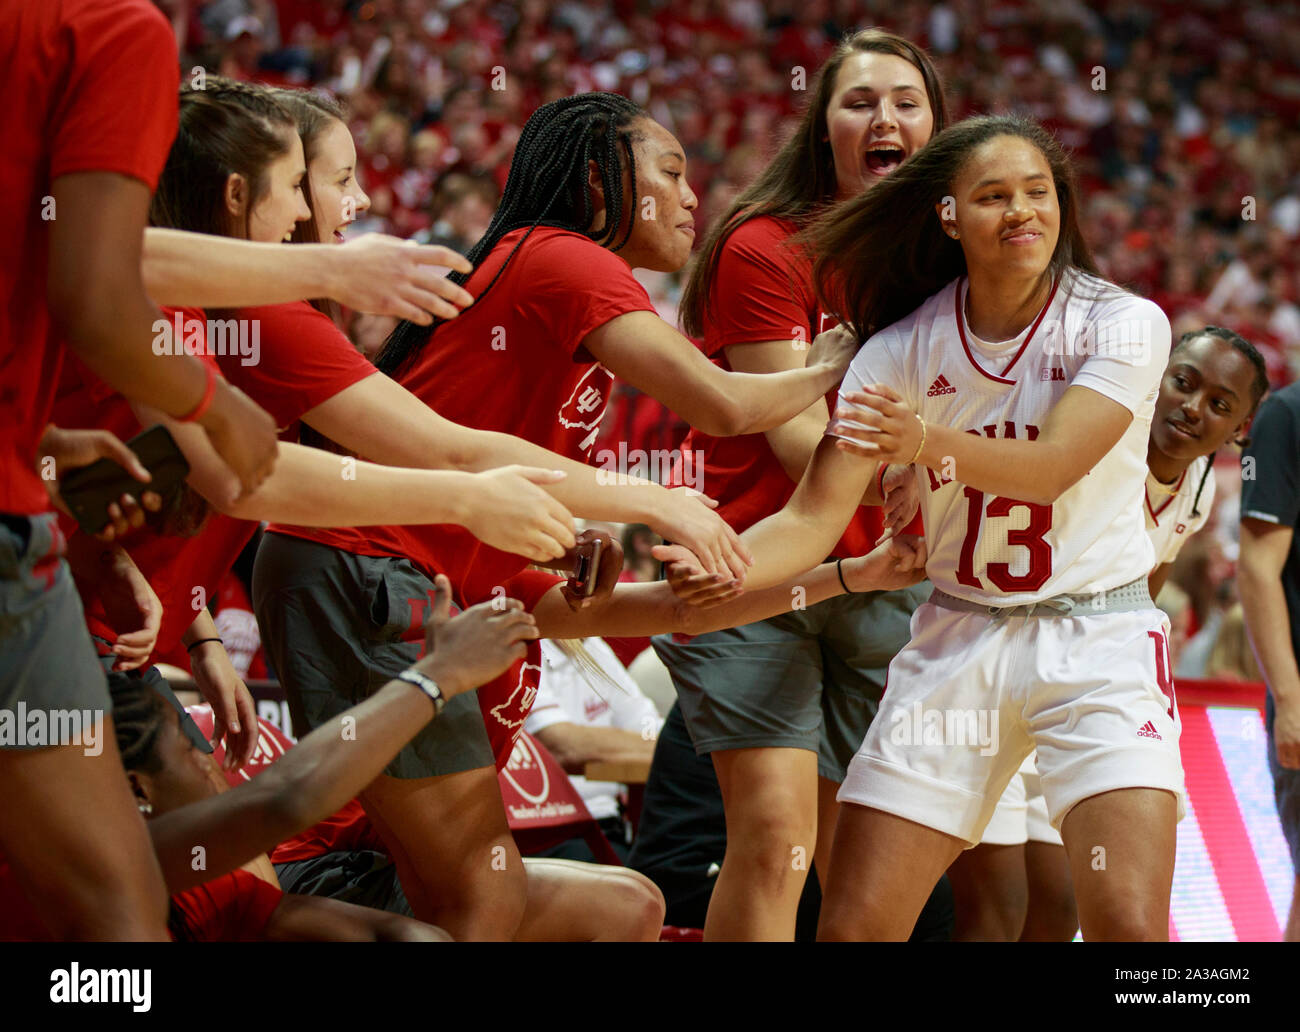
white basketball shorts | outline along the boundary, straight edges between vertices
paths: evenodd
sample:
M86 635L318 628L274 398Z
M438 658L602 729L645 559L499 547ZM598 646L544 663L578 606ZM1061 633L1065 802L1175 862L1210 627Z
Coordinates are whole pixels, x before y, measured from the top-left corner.
M1138 787L1163 789L1177 796L1179 820L1185 812L1185 790L1178 744L1180 729L1170 672L1166 618L1157 608L1081 616L969 613L925 603L913 614L911 642L892 661L880 710L851 764L837 799L892 813L977 845L1003 793L1026 757L1036 748L1038 771L1051 827L1058 831L1066 814L1077 802L1107 791Z
M980 844L1001 845L1021 845L1031 840L1059 846L1063 844L1060 835L1051 825L1036 764L1036 753L1032 753L1022 764L1002 795L985 830Z

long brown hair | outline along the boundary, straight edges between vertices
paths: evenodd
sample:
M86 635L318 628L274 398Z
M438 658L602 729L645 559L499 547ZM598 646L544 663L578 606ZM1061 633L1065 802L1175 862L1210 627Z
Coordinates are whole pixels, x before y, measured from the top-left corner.
M309 172L302 181L302 192L313 217L296 224L291 239L292 243L321 243L316 221L316 202L312 193L310 168L319 151L321 136L336 122L346 127L346 116L343 107L327 96L303 89L278 88L273 91L275 99L290 112L296 121L297 131L304 150L304 163ZM309 299L313 307L327 315L337 324L342 320L338 303L326 298Z
M178 129L151 204L150 225L248 239L252 209L269 189L268 167L290 149L295 125L293 116L263 87L210 75L203 89L181 88ZM241 175L248 184L249 194L242 225L231 216L225 205L226 184L231 174Z
M253 210L269 189L268 167L290 150L295 126L293 116L265 87L209 75L202 89L183 87L180 92L178 129L151 203L149 221L151 226L247 239ZM192 537L203 528L211 511L209 503L189 485L182 485L160 512L146 517L149 526L165 534ZM233 173L244 177L249 192L242 220L232 216L226 205L226 184ZM235 313L211 308L206 314L212 318L225 318Z
M703 336L706 313L723 244L738 227L761 214L802 221L834 200L838 189L833 153L828 137L828 110L841 66L854 53L877 53L901 57L921 72L933 116L935 134L945 128L949 117L940 75L926 52L907 39L875 28L861 30L845 37L817 73L808 104L793 135L754 182L743 191L710 229L694 263L679 306L681 323L689 336Z
M935 207L952 194L953 184L977 147L998 136L1015 136L1030 142L1045 156L1053 178L1061 216L1061 230L1045 276L1049 281L1070 267L1100 276L1077 219L1080 201L1072 166L1063 148L1051 134L1034 121L1017 116L981 116L969 118L937 134L930 142L870 191L833 207L814 220L798 241L814 254L814 285L824 310L833 313L863 340L918 308L924 301L954 279L968 272L961 244L944 233Z
M331 98L305 89L279 88L272 91L275 99L290 112L296 122L297 131L303 147L305 164L309 169L319 150L320 138L335 120L346 127L346 116L343 108ZM315 205L310 188L310 173L303 181L304 197L313 213L312 219L297 223L291 239L293 243L320 243L321 239L317 230L315 219Z

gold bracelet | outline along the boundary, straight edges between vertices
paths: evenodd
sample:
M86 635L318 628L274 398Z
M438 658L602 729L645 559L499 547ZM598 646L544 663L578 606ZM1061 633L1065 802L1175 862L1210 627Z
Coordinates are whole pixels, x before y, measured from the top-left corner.
M919 457L925 445L927 436L927 427L924 419L918 413L914 413L920 422L922 429L922 435L916 451L907 464L911 465L915 463Z

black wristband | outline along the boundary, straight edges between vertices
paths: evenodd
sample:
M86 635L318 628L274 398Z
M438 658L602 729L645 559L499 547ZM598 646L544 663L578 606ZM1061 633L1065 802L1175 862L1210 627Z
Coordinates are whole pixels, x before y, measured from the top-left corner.
M195 641L187 646L187 652L191 653L198 646L210 642L217 642L225 645L222 639L218 637L209 637Z
M842 573L842 558L837 558L836 563L837 574L841 585L846 593L853 594L857 593L848 588Z

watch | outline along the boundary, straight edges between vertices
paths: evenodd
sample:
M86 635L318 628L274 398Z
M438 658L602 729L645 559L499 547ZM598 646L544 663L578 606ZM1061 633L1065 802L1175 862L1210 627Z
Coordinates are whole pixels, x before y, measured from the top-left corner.
M397 676L397 679L405 681L418 687L432 700L435 712L435 717L440 716L446 704L447 699L436 681L413 668L409 668Z

